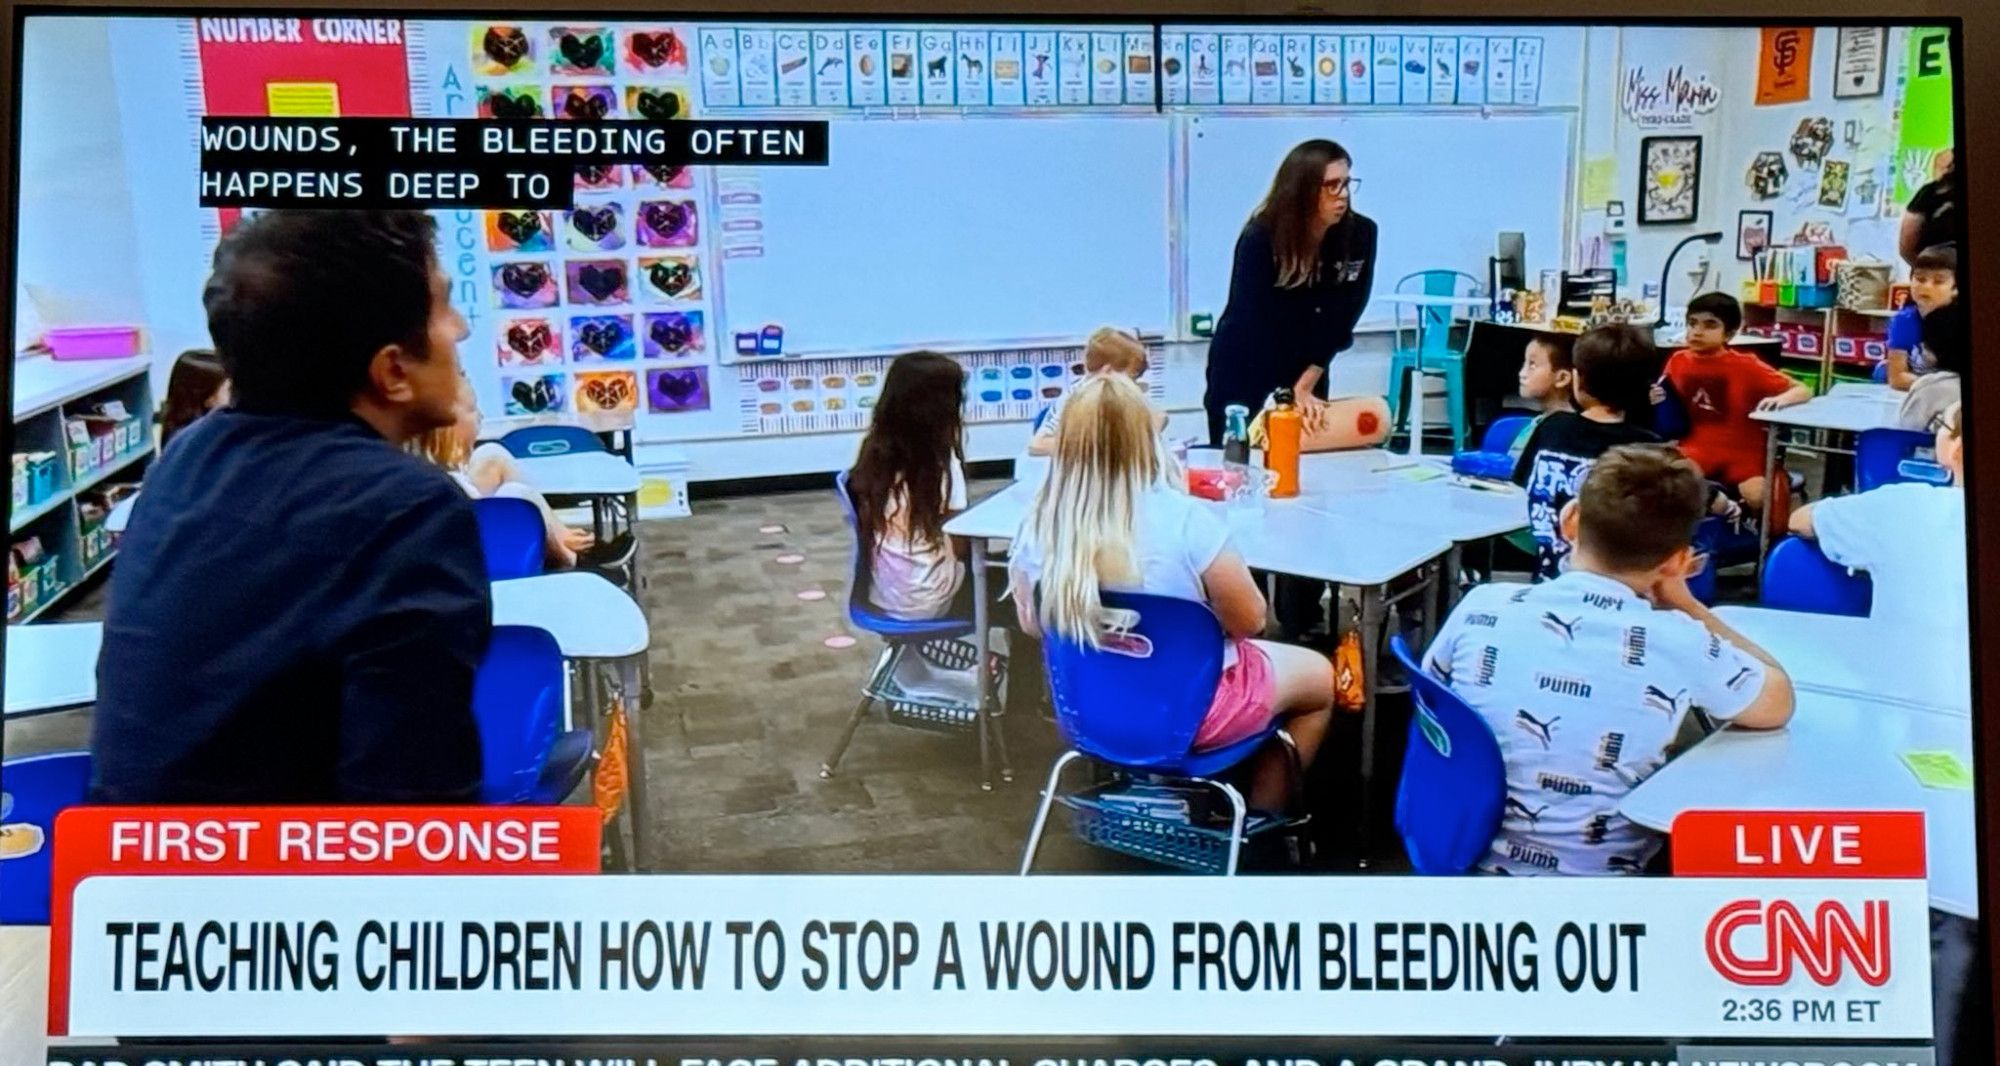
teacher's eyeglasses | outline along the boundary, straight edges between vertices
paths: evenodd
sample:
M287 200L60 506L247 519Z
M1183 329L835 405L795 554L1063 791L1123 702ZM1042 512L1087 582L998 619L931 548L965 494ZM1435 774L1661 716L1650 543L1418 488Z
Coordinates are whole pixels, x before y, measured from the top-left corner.
M1351 195L1355 193L1362 179L1358 178L1348 178L1323 181L1322 188L1326 191L1338 195Z

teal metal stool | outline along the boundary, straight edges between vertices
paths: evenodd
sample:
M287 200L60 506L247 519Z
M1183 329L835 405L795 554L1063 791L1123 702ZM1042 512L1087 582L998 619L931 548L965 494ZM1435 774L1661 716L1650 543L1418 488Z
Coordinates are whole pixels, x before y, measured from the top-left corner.
M1422 386L1414 380L1419 375L1442 375L1446 382L1447 415L1451 424L1454 453L1464 450L1467 427L1463 365L1464 353L1450 347L1450 332L1455 310L1451 305L1415 306L1397 304L1395 314L1395 346L1390 369L1388 399L1393 426L1400 428L1408 426L1408 412L1405 407L1407 377L1420 412L1423 399ZM1479 296L1481 291L1478 281L1467 273L1446 269L1434 269L1412 273L1397 281L1395 293L1442 297ZM1414 333L1413 343L1405 343L1406 333Z

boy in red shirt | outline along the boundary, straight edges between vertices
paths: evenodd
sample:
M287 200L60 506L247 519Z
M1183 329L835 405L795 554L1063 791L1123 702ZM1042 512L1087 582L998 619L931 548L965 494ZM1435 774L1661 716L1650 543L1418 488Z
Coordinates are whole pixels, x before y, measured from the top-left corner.
M1747 508L1761 509L1766 489L1763 473L1767 428L1749 417L1753 411L1773 410L1806 402L1812 394L1809 388L1796 382L1752 354L1729 349L1726 345L1741 323L1742 311L1735 297L1713 291L1696 297L1687 308L1687 347L1675 352L1666 363L1665 374L1684 404L1690 428L1679 446L1710 479L1735 488Z

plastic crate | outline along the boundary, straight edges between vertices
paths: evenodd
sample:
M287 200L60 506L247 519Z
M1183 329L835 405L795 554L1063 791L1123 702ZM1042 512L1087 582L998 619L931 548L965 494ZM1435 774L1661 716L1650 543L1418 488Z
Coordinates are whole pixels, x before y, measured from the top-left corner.
M870 694L883 703L888 717L893 723L934 732L963 732L977 727L978 707L969 701L943 699L904 690L891 672ZM976 647L968 641L949 639L918 645L914 650L928 662L945 670L968 671L976 659ZM990 684L996 692L1004 685L1008 662L1002 655L989 655Z
M1069 810L1074 834L1089 845L1196 873L1224 873L1230 846L1230 831L1226 813L1218 825L1198 824L1207 821L1205 805L1217 798L1208 789L1175 789L1186 797L1190 811L1187 820L1144 813L1118 805L1117 798L1133 787L1130 781L1118 781L1057 798ZM1285 822L1252 812L1246 820L1244 853L1271 833L1287 827Z

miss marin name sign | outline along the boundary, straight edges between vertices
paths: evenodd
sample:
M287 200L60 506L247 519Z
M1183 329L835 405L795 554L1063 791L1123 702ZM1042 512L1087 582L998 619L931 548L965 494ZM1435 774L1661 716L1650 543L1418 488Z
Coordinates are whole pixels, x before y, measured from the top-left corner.
M478 1033L497 1035L1016 1034L1238 1034L1660 1036L1927 1039L1930 1025L1925 892L1922 880L1194 878L855 876L274 876L255 879L199 876L91 876L77 885L68 921L68 1033L84 1036L244 1036Z

